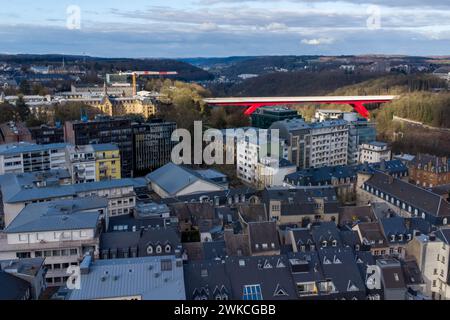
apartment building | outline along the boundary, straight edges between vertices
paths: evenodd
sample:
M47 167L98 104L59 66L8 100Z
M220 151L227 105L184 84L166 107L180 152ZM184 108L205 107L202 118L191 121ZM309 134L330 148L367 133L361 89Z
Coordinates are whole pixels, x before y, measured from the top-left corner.
M133 177L133 136L130 119L104 117L102 116L90 121L69 121L65 123L64 132L66 142L76 145L101 144L116 144L120 150L121 170L121 178Z
M108 199L108 212L111 216L132 214L134 208L136 199L135 188L146 187L145 179L120 179L89 182L78 184L71 184L71 174L66 170L53 171L36 173L12 174L7 174L0 176L0 189L2 197L2 212L4 216L5 224L7 227L20 212L24 208L28 205L34 203L48 202L53 200L83 198L87 197L96 196L103 197Z
M359 146L359 163L376 163L382 161L387 161L391 159L391 150L387 143L376 141L365 143Z
M329 120L321 122L306 122L302 119L293 119L276 122L269 129L278 129L280 138L286 141L288 160L300 168L321 167L326 166L343 165L347 165L348 149L348 140L349 128L348 123L344 120Z
M48 286L59 286L64 284L68 278L67 268L78 265L84 256L88 253L98 258L99 252L99 235L102 228L102 217L107 217L108 199L96 197L89 197L81 199L62 200L31 204L22 209L12 222L0 233L0 259L45 258L45 265L47 269L46 280Z
M65 153L67 144L63 143L40 145L27 142L19 142L21 143L6 144L0 145L0 174L33 172L63 169L67 169L68 167L66 161L66 153Z

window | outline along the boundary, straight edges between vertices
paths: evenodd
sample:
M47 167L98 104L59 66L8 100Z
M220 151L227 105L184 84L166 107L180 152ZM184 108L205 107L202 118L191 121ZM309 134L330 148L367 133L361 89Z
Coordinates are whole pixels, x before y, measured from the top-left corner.
M171 271L172 269L172 260L168 259L164 259L162 260L161 261L161 271Z
M165 251L166 253L170 253L171 251L171 245L169 244L168 243L165 247Z
M243 300L261 300L263 299L261 291L261 288L259 284L255 285L245 285L243 289Z
M161 245L157 245L156 248L156 253L158 254L162 253L162 249Z
M153 253L153 247L150 245L148 246L146 252L147 250L147 254L152 255Z
M24 241L28 241L28 235L26 234L19 234L19 241L24 242Z

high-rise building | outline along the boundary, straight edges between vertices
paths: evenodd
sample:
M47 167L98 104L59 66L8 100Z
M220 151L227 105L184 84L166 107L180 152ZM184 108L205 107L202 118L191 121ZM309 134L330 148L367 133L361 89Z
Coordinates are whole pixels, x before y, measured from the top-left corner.
M290 119L301 118L297 111L290 109L286 107L263 107L256 110L251 116L251 122L253 127L264 129L268 129L274 122Z
M347 165L348 145L348 140L349 124L344 120L331 120L320 122L306 122L302 119L293 119L276 122L269 129L279 129L279 137L285 141L287 148L287 159L301 169L305 168L342 165Z
M371 142L376 140L376 130L375 123L363 118L358 118L356 113L344 113L343 119L348 122L349 128L348 151L348 165L357 164L359 159L359 147L363 144Z
M89 121L69 121L65 123L64 132L65 139L66 141L75 145L98 144L106 144L110 143L115 144L119 147L121 163L121 177L124 178L133 176L133 136L131 124L131 120L123 118L114 118L101 116Z
M134 152L133 167L134 176L142 176L166 164L171 161L171 152L176 143L177 142L171 140L171 135L176 129L177 125L173 122L166 122L160 119L155 119L148 122L132 124L133 138L133 150Z

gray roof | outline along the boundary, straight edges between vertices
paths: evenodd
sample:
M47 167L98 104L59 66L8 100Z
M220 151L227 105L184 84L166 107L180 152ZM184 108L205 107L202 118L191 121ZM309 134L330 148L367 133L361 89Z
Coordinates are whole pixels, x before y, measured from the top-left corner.
M150 244L154 246L159 244L163 246L166 244L170 244L173 252L180 244L180 239L174 228L153 228L148 230L136 231L110 232L102 233L100 241L100 246L101 250L128 250L129 248L133 248L137 249L137 256L142 257L147 256L147 248Z
M49 202L28 204L4 230L7 233L50 231L81 229L96 229L100 214L98 209L105 208L108 206L107 199L95 197L72 200L62 200Z
M60 185L57 180L61 178L66 178L64 174L64 170L46 172L44 179L48 185L39 187L37 181L43 180L39 177L45 174L36 172L16 174L10 173L0 176L0 186L4 202L15 203L43 199L54 199L62 197L66 197L75 196L79 193L105 189L125 187L129 186L136 187L143 183L143 179L132 179L130 178L109 180L70 185L66 184Z
M297 299L297 291L292 279L289 262L286 256L278 255L276 256L244 257L230 257L225 260L226 268L227 273L232 284L232 293L233 299L243 300L243 290L245 285L260 285L263 300L276 300ZM277 295L276 291L281 289L287 295Z
M27 276L35 276L40 270L44 263L45 258L25 258L21 259L17 259L5 260L0 261L0 269L14 274L19 274Z
M157 257L148 257L124 259L98 260L90 264L89 273L81 275L81 288L73 290L68 298L71 300L84 300L101 299L138 296L145 300L185 300L184 278L182 264L177 264L174 256L161 256ZM171 270L166 271L161 269L161 265L163 261L171 264Z
M231 293L232 293L230 280L225 268L225 263L221 260L217 261L213 260L208 260L206 261L190 262L184 265L184 272L186 295L186 299L191 300L205 298L213 300L218 296L226 295L227 300L232 298Z
M324 198L324 213L327 214L338 213L339 202L338 202L335 188L329 186L327 187L303 187L292 188L280 187L268 188L263 191L263 199L268 207L270 200L277 200L281 201L281 215L290 215L311 214L314 212L316 204L314 200L316 198Z
M223 240L219 240L217 241L211 241L203 242L203 251L204 259L207 260L222 259L226 257L227 255L225 241Z
M200 174L194 171L181 166L176 165L170 162L162 167L152 172L146 176L146 179L151 182L156 184L166 192L170 195L174 196L180 191L184 189L195 182L200 181L205 181L216 186L219 189L223 189L214 182L205 178Z
M320 248L318 252L325 278L328 278L332 280L338 292L342 294L346 293L352 295L351 287L354 286L355 291L364 292L365 295L365 285L361 277L360 272L357 266L355 256L352 249L348 248Z
M22 279L10 274L6 272L0 271L0 284L1 282L0 291L0 300L21 300L25 297L26 293L30 288L30 284L26 281Z
M317 246L317 247L321 247L322 243L326 241L328 246L331 246L333 241L336 241L337 246L341 246L341 239L336 224L333 222L323 222L318 225L313 226L311 229L311 234L313 239Z
M431 215L439 217L440 216L450 216L450 203L446 201L438 195L414 185L396 178L392 178L389 176L380 172L375 172L365 183L365 184L375 188L400 200Z
M278 236L277 226L275 221L269 221L267 222L252 222L248 223L248 227L249 239L252 253L260 253L274 251L280 251L280 246ZM264 245L268 246L265 248L262 246Z
M23 153L36 152L49 150L54 149L63 149L68 145L65 143L41 144L37 144L25 142L16 143L6 144L0 145L0 155L13 155Z

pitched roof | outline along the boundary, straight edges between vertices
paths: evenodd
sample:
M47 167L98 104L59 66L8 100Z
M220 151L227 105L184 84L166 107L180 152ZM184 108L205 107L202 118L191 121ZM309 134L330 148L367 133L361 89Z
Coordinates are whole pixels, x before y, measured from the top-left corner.
M249 235L249 239L252 253L260 253L280 250L280 246L278 236L277 226L275 221L268 221L266 222L252 222L248 223Z
M422 188L399 179L391 177L381 172L376 172L364 183L367 185L373 187L402 201L429 214L437 217L446 216L450 216L450 203L446 201L440 196Z

